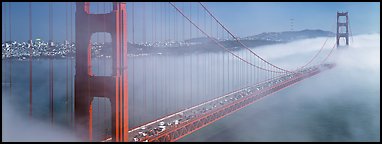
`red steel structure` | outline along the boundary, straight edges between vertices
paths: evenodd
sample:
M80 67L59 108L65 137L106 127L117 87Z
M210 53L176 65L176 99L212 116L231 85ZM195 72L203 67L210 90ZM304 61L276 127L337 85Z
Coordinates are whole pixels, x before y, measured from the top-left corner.
M184 25L184 21L189 21L190 25L190 39L192 31L192 25L205 36L222 49L244 64L265 72L265 81L256 80L255 84L235 87L230 93L221 96L195 106L193 105L179 112L171 114L167 113L159 119L148 122L136 128L129 129L128 96L127 54L127 20L126 3L120 2L113 2L112 11L108 13L100 14L92 14L90 11L90 2L76 2L75 25L76 29L75 34L76 53L75 92L74 113L75 117L75 129L77 133L83 141L96 141L93 137L93 116L92 103L95 97L103 97L108 99L111 104L111 138L108 137L104 139L115 141L151 141L155 142L176 141L228 115L245 107L266 96L297 83L302 80L317 74L325 70L333 68L336 64L326 64L324 63L332 53L336 45L335 43L330 52L320 64L304 68L314 60L324 47L326 41L316 55L307 63L295 70L287 70L274 65L262 58L243 43L235 36L221 23L213 15L202 3L198 3L211 17L211 32L212 30L212 20L216 21L217 28L221 27L223 32L227 32L236 41L247 50L254 55L257 61L251 61L239 55L225 46L215 39L213 34L209 33L189 15L182 9L178 8L174 3L169 3L184 20L182 30L185 31ZM112 44L112 72L110 76L97 76L92 73L92 53L91 36L98 32L103 32L111 34ZM344 13L337 13L337 47L339 44L339 38L346 35L346 43L348 46L348 12ZM241 97L230 102L212 108L206 111L193 115L189 115L189 112L194 112L194 110L205 108L223 99L228 99L229 96L239 94ZM167 128L151 135L145 133L149 128L158 127L163 122L174 122L175 117L178 121L174 124L166 125ZM50 75L51 110L52 123L53 125L53 70ZM49 23L50 40L53 39L52 7L50 4L49 11ZM32 117L32 73L30 72L30 114ZM32 32L31 3L30 6L30 34L30 38L32 41ZM339 26L346 26L346 34L339 33ZM346 16L346 23L340 23L339 19L340 16ZM241 92L251 90L246 96L242 96ZM133 24L133 44L134 42L134 22ZM181 112L182 122L178 119ZM193 116L189 119L184 115ZM249 75L256 76L256 72ZM156 34L153 23L152 28ZM30 63L30 70L32 69L32 63ZM190 14L192 8L190 3ZM33 60L30 55L30 62ZM143 105L146 106L146 99ZM233 82L228 80L228 84ZM240 69L237 67L231 69ZM134 13L134 5L132 7ZM220 37L218 33L216 37ZM134 75L132 80L134 83ZM192 83L190 86L192 91ZM144 91L146 96L146 88ZM174 29L174 34L177 29Z
M112 137L113 141L127 141L128 135L128 94L127 71L127 36L126 19L127 19L125 3L117 2L113 2L113 9L110 13L100 14L90 14L90 2L76 2L76 9L75 17L76 34L75 32L77 49L76 52L76 58L75 89L75 125L77 133L84 140L88 140L92 141L92 101L94 97L105 97L109 99L111 103L112 115L111 119L112 123ZM112 72L111 76L94 76L92 73L91 50L91 35L97 32L106 32L111 34L112 40L113 55L112 56ZM104 22L107 22L104 29Z
M260 99L273 93L295 84L304 79L315 75L325 70L333 68L336 64L321 64L323 65L314 66L301 71L301 72L293 74L289 79L281 83L275 84L269 87L259 91L245 98L212 111L191 120L175 126L172 126L166 130L162 133L151 137L146 137L140 141L153 142L173 142L178 140L200 129L241 109L255 102ZM277 81L277 78L273 79ZM266 83L271 81L267 81Z
M340 43L340 41L339 43L341 37L344 37L346 41L346 45L349 45L349 25L348 12L337 12L337 31L336 42L338 47ZM340 17L345 17L345 21L343 22L340 21ZM341 32L340 28L341 28L344 27L346 29L345 32Z

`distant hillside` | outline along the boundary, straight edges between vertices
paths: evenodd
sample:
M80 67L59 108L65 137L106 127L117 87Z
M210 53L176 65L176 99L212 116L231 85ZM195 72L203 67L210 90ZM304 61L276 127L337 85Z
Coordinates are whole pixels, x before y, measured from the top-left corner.
M151 46L153 45L129 44L129 49L130 53L136 53L134 54L145 53L179 53L177 54L183 53L206 52L219 52L224 50L218 46L215 42L210 39L206 37L197 37L199 38L194 38L186 40L182 42L174 43L164 43L154 47ZM263 33L256 35L243 38L240 38L240 41L245 45L249 47L253 48L265 45L269 45L273 44L284 43L292 41L297 40L320 37L335 36L335 34L329 31L317 30L302 30L300 31L296 31L274 32L269 32ZM219 43L225 47L229 49L234 51L239 50L243 48L243 46L235 40L229 39L231 40L225 39L226 40L218 39Z
M211 39L207 37L197 37L199 38L194 38L186 40L183 42L190 43L197 43L201 44L202 43L206 43L211 41Z
M317 30L312 30L306 29L308 30L294 31L276 32L267 32L256 35L243 38L243 39L248 40L265 40L270 41L287 42L297 40L305 39L309 38L322 37L331 36L335 36L335 33L329 31Z
M218 39L212 40L206 37L200 37L196 38L192 38L184 41L163 41L155 42L135 43L133 44L128 41L128 53L136 55L145 54L179 54L213 52L221 52L226 50L220 47L223 46L229 50L235 51L243 49L243 45L231 38L229 39ZM336 36L332 32L320 30L303 30L301 31L271 32L263 33L256 35L243 38L240 38L240 42L246 46L252 48L256 48L260 46L276 44L281 43L285 43L296 40L319 37ZM9 41L2 44L2 59L13 57L25 59L28 55L29 49L28 42L23 42ZM111 48L112 46L110 42L102 44L93 43L92 56L99 57L111 56L113 52ZM56 42L54 47L55 51L54 57L62 58L68 55L74 56L75 52L75 43L72 43L70 52L63 52L67 47L62 43ZM36 54L34 57L51 57L48 48L48 42L41 41L36 43L33 48ZM11 53L7 52L11 45L15 51ZM219 45L215 44L218 40Z

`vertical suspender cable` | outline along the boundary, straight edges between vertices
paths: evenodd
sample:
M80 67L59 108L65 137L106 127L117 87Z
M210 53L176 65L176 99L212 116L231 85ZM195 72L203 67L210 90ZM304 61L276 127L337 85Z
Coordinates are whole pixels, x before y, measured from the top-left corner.
M198 78L199 74L199 53L197 53L196 56L196 78L197 76L196 81L196 100L194 100L198 103L199 99L200 101L199 86L200 88L199 80L199 76ZM196 8L196 15L197 19L196 17L198 24L199 22L199 10L200 9ZM196 35L195 37L198 38L198 32L197 30ZM176 12L175 8L174 11Z
M54 121L54 60L52 57L51 71L52 75L52 80L51 78L52 84L52 124ZM53 41L54 37L54 33L53 30L54 32L53 24L54 26L53 21L53 5L52 3L51 10L51 28L52 42L54 43Z
M99 132L100 130L100 125L101 121L100 116L100 97L98 97L97 102L97 124L96 122L98 129ZM97 60L97 75L100 75L100 53L98 53ZM97 43L96 48L98 49L100 48L99 33L96 35L97 39ZM99 7L99 3L97 3L97 14L101 13L100 12Z
M171 63L172 61L172 67L170 77L172 73L173 78L172 76L172 83L171 81L172 86L171 87L173 91L171 96L171 100L173 101L174 108L173 106L172 111L177 110L177 101L176 96L177 88L175 87L176 85L176 81L173 80L176 79L175 70L175 64L174 57L170 57L172 58ZM176 30L175 23L175 12L174 10L174 15L172 16L174 16L172 20L173 20L173 23L171 22L173 24L172 26L173 30L172 41L174 42L173 45L174 46L176 41L175 34ZM172 12L170 9L170 13Z
M263 76L263 74L259 72L263 72L259 70L261 69L256 69L257 71L257 83L260 82ZM257 65L261 66L262 65L261 61L262 62L259 58L256 58L257 62Z
M169 73L170 69L169 68L170 64L169 60L169 56L167 56L165 57L166 61L165 77L166 85L166 106L166 116L169 112L169 108L168 108L170 104L169 102L170 96L170 84ZM170 29L169 25L170 25L169 21L168 21L170 17L169 13L169 9L164 4L165 12L166 12L165 19L164 18L165 22L166 41L169 42L170 42Z
M7 7L6 3L3 4L4 14L4 22L3 20L4 24L2 25L3 27L4 39L4 43L7 44L7 33L6 28L7 30L6 23L6 18L7 14L6 11ZM6 70L3 70L5 71L1 71L4 73L3 79L4 77L4 83L6 83L6 79L7 75L6 74ZM6 62L5 60L4 67L6 69Z
M217 83L217 82L219 78L219 73L221 72L217 71L218 67L217 62L218 62L218 58L219 58L217 54L213 54L213 59L212 63L217 67L213 68L213 73L215 74L214 77L213 84L214 86L213 90L214 88L214 96L218 96L219 90L219 85L221 84ZM213 31L212 35L215 35L215 38L220 44L218 32L218 26L216 22L215 25L212 29L216 31Z
M11 3L9 3L9 28L10 29L9 32L10 30L9 35L9 40L11 44L10 45L10 60L9 58L10 65L9 63L10 67L10 73L9 71L10 75L9 73L10 77L9 79L10 91L10 97L12 97L12 49L13 45L12 38L12 30L11 15Z
M133 89L132 88L133 97L132 95L133 107L132 105L133 113L133 124L135 121L135 99L134 101L135 97L135 83L134 85L135 77L135 59L134 61L135 57L135 55L133 52L132 57L132 81L133 85L132 83ZM132 11L132 43L136 51L135 38L135 28L134 11L134 2L132 2L132 9L131 7Z
M160 92L160 97L158 103L160 103L160 106L158 106L159 110L159 116L161 116L163 112L163 82L163 74L162 76L163 65L159 67L160 69L158 71L158 75L160 75L160 79L158 83L161 83L158 86L159 94ZM157 19L159 19L159 36L158 40L161 48L163 48L162 41L163 43L163 33L164 35L163 28L163 22L162 24L163 18L163 10L162 3L160 3L159 8L160 9L159 16L161 16ZM159 57L159 58L163 64L162 56Z
M154 110L155 112L154 103L155 103L154 100L155 95L154 88L155 84L154 83L154 71L155 73L154 67L155 59L154 61L155 55L151 54L150 57L148 57L150 65L149 67L153 69L150 72L149 76L151 76L149 80L148 78L148 85L150 85L150 93L147 95L151 96L148 98L148 111L151 111L149 115L148 113L149 119L152 119L154 116L155 115ZM147 32L152 35L151 36L150 40L147 40L147 42L151 43L150 50L150 52L154 52L155 51L154 46L155 42L154 41L154 2L152 2L150 3L151 7L150 8L148 7L150 13L148 14L150 18L148 19L151 19L147 21L151 22L148 25L148 27L150 27L151 32ZM149 39L149 35L147 38ZM150 100L151 102L151 103L149 102Z
M52 119L52 113L51 115L52 111L51 92L51 59L50 55L52 54L51 49L51 18L50 14L51 16L51 11L50 6L51 8L51 2L49 2L48 5L48 38L49 36L48 45L48 49L49 53L48 57L49 61L48 59L49 71L49 109L50 119Z
M163 76L163 68L165 64L164 65L163 55L161 55L160 58L162 65L160 67L159 74L161 77L159 82L160 84L159 88L160 90L160 107L159 105L160 111L160 115L161 117L164 111L163 107L164 103L163 101L164 97L164 86L163 81L164 83ZM159 20L160 26L160 40L159 40L161 44L161 48L165 47L164 46L162 43L164 42L164 34L163 25L164 27L163 20L163 14L164 16L163 9L163 3L160 3L160 16Z
M164 38L165 43L167 40L167 30L166 32L167 28L167 20L166 22L167 14L167 10L164 4L163 3L162 7L164 11L164 18L162 19L163 23L163 26L164 30L163 28Z
M249 70L250 72L251 67L246 66L246 71L245 69L246 73L246 85L249 86L250 86L251 75L249 75ZM249 52L245 51L246 57L249 58L248 53Z
M182 24L182 29L183 45L184 46L183 49L184 49L182 53L183 54L182 58L183 56L183 65L182 63L183 71L183 98L182 96L183 100L183 105L185 109L186 107L186 94L185 90L186 92L185 88L186 90L185 82L186 84L185 73L185 53L186 51L184 47L185 47L185 41L186 43L185 38L185 19L183 19ZM185 9L185 5L183 2L183 10Z
M158 87L157 82L157 77L156 77L154 72L157 72L157 67L156 60L157 62L156 57L158 56L154 56L153 63L154 63L153 66L154 69L153 74L153 93L154 91L153 96L154 96L153 101L154 105L153 103L154 115L153 115L156 119L157 115L157 104L158 90L157 85ZM154 13L155 9L155 4L153 1L153 11L152 9L153 15L153 48L155 47L156 37L157 39L156 34L157 34L156 29L157 27L156 22L156 18Z
M215 96L217 96L219 91L219 83L217 83L217 82L219 78L220 77L218 77L220 72L218 71L216 71L217 68L218 70L218 65L216 65L215 72L216 74L215 78L217 78L213 81L215 81L215 87L217 88L214 88L216 93L215 92ZM216 22L216 39L219 40L219 36L218 34L219 30L218 32L218 26ZM218 58L220 58L216 55L215 54L216 60L216 64L218 62Z
M142 68L143 66L143 91L144 105L143 103L144 109L143 107L144 112L143 116L143 120L144 122L147 117L147 107L146 109L147 105L146 103L147 95L147 90L146 73L146 69L145 71L146 63L146 59L143 54L142 56L143 62ZM146 15L145 10L146 12L145 6L145 2L143 2L142 5L143 12L142 13L143 17L142 15L143 24L142 28L143 32L143 44L145 47L146 41ZM143 53L145 52L144 50Z
M208 91L207 84L207 70L208 68L207 63L208 65L207 59L208 57L207 56L209 55L209 51L207 51L207 55L206 53L204 57L205 59L205 70L204 77L205 75L204 80L204 89L205 87L204 92L204 97L207 97L207 89ZM203 18L204 28L207 29L206 18L206 13L204 13Z
M75 111L74 106L74 100L75 102L74 98L75 94L74 96L74 82L73 63L75 59L74 54L75 50L74 49L76 45L75 41L72 39L74 39L73 36L73 18L71 18L71 45L72 43L71 50L72 57L71 60L71 88L72 92L71 90L72 100L72 124L74 128L74 109ZM73 8L74 4L71 4L71 17L73 17Z
M51 76L52 78L51 77L52 88L51 86L52 90L52 124L54 121L54 60L52 56L51 71ZM51 36L52 44L54 44L53 39L54 39L54 35L52 34L54 34L53 29L54 31L53 24L53 2L51 5Z
M29 36L30 44L29 59L30 57L29 62L29 79L30 77L29 84L29 100L30 98L29 104L30 108L29 106L29 116L32 117L32 53L33 55L32 50L33 46L32 39L32 4L33 3L29 2Z
M213 79L212 80L213 76L212 66L213 58L212 60L213 54L209 54L210 62L209 66L210 74L210 86L209 90L210 92L210 96L214 97L212 96L214 96L213 83L212 85ZM212 39L213 37L213 28L212 17L210 20L210 32Z
M102 50L103 48L102 52L105 52L106 38L106 6L104 1L103 6L103 13L104 11L103 20L103 32L104 30L103 37L103 41ZM107 121L106 114L106 100L104 100L103 103L103 119L104 117L103 122L103 129L105 133L105 138L107 138L107 128L108 128L106 124L106 119ZM106 66L105 53L104 53L102 58L103 60L103 75L106 76ZM107 91L106 90L105 85L103 85L103 92ZM105 84L106 83L103 79L103 83ZM105 94L104 96L106 96Z
M66 99L65 101L66 107L65 120L67 120L68 116L68 53L66 53ZM66 5L66 19L65 23L66 29L65 33L66 37L64 43L65 41L65 50L68 50L68 46L67 42L68 38L68 3L64 4Z
M169 104L170 96L170 85L169 70L170 72L169 66L170 68L169 56L166 56L166 66L165 73L166 89L166 116L169 112L169 108L170 102ZM170 19L169 10L166 6L168 5L164 5L165 10L166 14L165 17L166 35L166 39L169 44L170 41Z
M170 85L171 83L171 87L172 93L171 91L170 103L174 106L170 109L173 111L176 110L176 97L173 96L176 95L177 89L175 87L176 82L172 80L176 79L175 71L174 66L175 66L175 62L173 57L170 58L173 59L169 61L172 62L171 67L171 73L169 74L171 78ZM170 33L172 33L172 37L169 38L173 41L170 43L172 43L171 47L174 46L175 42L175 13L172 18L171 16L172 11L170 9L169 11L170 15L169 23L174 25L171 26L170 24ZM172 27L174 29L171 29ZM171 21L172 20L174 21Z
M166 115L169 114L170 110L169 108L170 104L170 93L171 95L170 88L170 79L169 75L171 70L170 67L170 59L168 55L170 53L167 53L166 60L166 74L165 72L166 80L166 92L167 90L166 99ZM170 28L170 13L169 15L170 9L166 7L168 6L166 5L165 4L166 13L166 17L165 22L166 20L166 29L167 37L166 35L167 43L170 43L171 41L170 33L171 35Z
M244 69L245 71L245 66L243 64L245 63L240 63L241 65L241 82L240 87L241 87L245 86L245 82L244 78L245 74L244 76L245 72ZM243 51L240 52L243 53Z
M69 3L70 9L69 20L70 34L69 51L67 56L70 58L70 64L69 68L70 74L70 97L71 95L70 102L70 118L69 116L70 120L69 123L71 127L73 125L72 121L73 117L73 103L74 105L73 96L73 78L72 63L73 61L71 55L73 51L72 48L73 41L72 38L72 3Z
M242 80L243 72L242 70L243 66L242 68L242 63L238 63L238 72L239 70L238 76L239 80L238 78L239 82L238 83L238 87L239 89L242 85L243 84Z
M50 54L49 59L49 68L50 80L49 78L50 86L50 109L51 123L53 127L54 115L54 111L53 88L53 67L52 58L53 52L52 48L53 44L53 30L52 25L53 27L52 20L52 4L50 1L49 6L49 48L51 56Z
M152 62L152 67L154 70L150 73L152 73L151 82L152 87L151 92L152 92L151 96L152 96L151 100L152 102L151 106L152 108L152 112L154 112L154 114L151 116L154 116L155 119L155 108L153 105L155 104L154 97L155 97L154 86L155 86L154 75L155 73L153 72L156 72L154 66L155 68L154 62L155 64L155 60L153 60L155 56L156 55L154 55L151 60ZM152 45L151 47L153 50L155 42L154 39L154 30L155 32L154 27L154 2L152 2L151 5L151 22L152 30L151 34L152 38L151 37Z
M154 29L154 19L155 21L154 14L154 4L156 3L152 2L151 7L152 9L151 10L152 14L151 12L152 16L151 19L152 17L152 22L151 20L152 24L151 22L152 26L152 33L151 33L153 45L155 41L154 40L155 35L154 34L155 30Z
M190 88L191 86L190 90L191 89L190 93L191 95L190 106L194 105L193 104L192 98L193 96L193 84L192 86L193 82L192 84L193 80L192 75L193 73L192 64L193 66L192 61L193 54L191 51L190 56L190 77L191 75L190 82ZM193 39L192 38L192 25L190 22L190 38L189 40ZM190 20L192 17L192 2L190 2ZM191 48L191 45L190 46Z
M162 67L163 83L163 102L162 109L163 107L164 116L167 112L166 105L166 100L167 96L166 92L167 88L166 82L167 83L166 79L165 75L166 77L165 69L166 71L166 56L163 57L164 62L164 66ZM167 37L166 24L167 24L166 21L166 9L164 3L162 6L164 14L164 16L161 20L163 21L162 27L163 25L163 33L164 35L163 39L165 43L167 39L166 35Z
M223 60L222 65L222 82L223 80L222 85L222 90L223 94L227 93L225 91L225 53L226 52L222 51L222 62ZM224 44L225 38L224 31L222 28L222 40Z
M175 98L175 106L176 110L179 108L178 103L179 99L178 98L179 93L178 95L179 90L178 88L179 84L177 83L180 82L175 80L174 83L174 88L176 91L175 96L174 100ZM176 11L174 9L174 42L177 42L178 38L177 40L178 33L177 35L178 30L178 26L176 21L177 19L176 14L175 16ZM178 63L175 64L175 61L173 61L174 63L173 72L175 73L176 66L178 66ZM176 74L177 77L179 77L179 74Z
M271 73L270 71L267 72L268 78L266 79L270 79ZM271 66L268 64L267 63L267 67L269 70Z
M247 70L247 77L249 78L248 83L247 85L250 86L252 86L252 80L253 76L252 73L252 67L248 67ZM246 57L248 57L249 59L248 52L246 52L246 53ZM250 61L253 62L253 58L251 56Z

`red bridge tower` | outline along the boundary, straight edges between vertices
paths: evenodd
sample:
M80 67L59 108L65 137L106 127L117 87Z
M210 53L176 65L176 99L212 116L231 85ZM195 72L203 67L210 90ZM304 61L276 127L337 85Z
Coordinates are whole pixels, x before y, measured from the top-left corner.
M76 5L75 21L76 31L76 63L75 67L76 71L75 76L75 128L78 135L84 140L88 140L92 141L92 101L95 96L100 97L106 97L111 101L112 141L128 141L128 97L127 62L127 25L126 4L119 2L113 2L113 9L110 13L102 14L90 14L90 2L77 2ZM112 49L113 53L112 58L112 72L111 76L94 76L92 73L91 50L91 35L97 32L106 32L111 34L112 42Z
M346 41L346 45L349 45L349 25L348 16L348 12L337 12L337 35L336 39L337 47L339 46L339 41L341 37L345 37ZM345 22L340 22L340 20L339 20L341 16L345 16L346 18ZM345 33L341 32L340 29L341 27L345 27L346 30Z

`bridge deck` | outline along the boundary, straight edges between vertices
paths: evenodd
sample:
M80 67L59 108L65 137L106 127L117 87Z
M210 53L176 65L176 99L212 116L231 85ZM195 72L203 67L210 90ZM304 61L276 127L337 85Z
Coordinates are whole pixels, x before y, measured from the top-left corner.
M217 98L213 99L190 108L185 109L178 112L153 121L132 129L129 132L129 141L175 141L197 130L222 118L232 113L245 107L259 99L270 94L292 85L304 79L319 73L320 72L331 68L335 66L334 64L325 64L314 66L300 70L295 73L289 73L260 83L253 86L249 86L232 92Z

